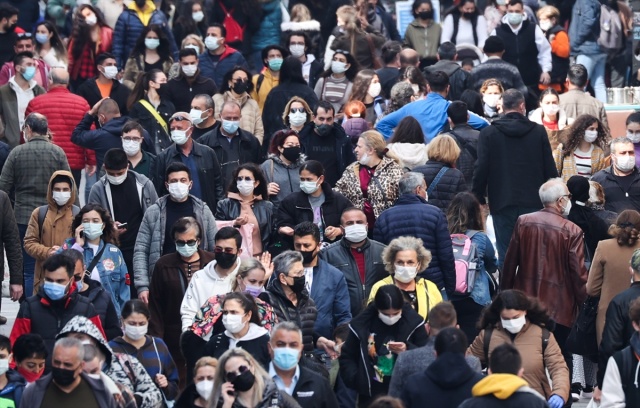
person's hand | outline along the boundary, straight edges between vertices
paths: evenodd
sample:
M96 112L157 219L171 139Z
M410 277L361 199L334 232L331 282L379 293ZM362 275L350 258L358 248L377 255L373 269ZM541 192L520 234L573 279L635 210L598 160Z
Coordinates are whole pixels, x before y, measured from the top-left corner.
M160 388L164 388L168 387L168 381L165 375L158 373L155 377L155 381L156 385Z
M330 226L325 229L325 230L324 234L327 239L331 240L335 240L338 236L342 235L342 231L341 228L337 227Z
M594 401L598 402L598 404L601 400L602 395L602 391L601 391L598 386L594 387L593 396Z
M548 72L543 72L540 77L540 83L544 84L542 85L547 85L549 84L551 80L550 75Z
M407 350L407 345L403 342L390 342L392 341L388 342L387 347L390 351L394 353L399 354Z
M127 231L126 227L124 228L120 228L118 227L122 224L120 222L116 221L115 221L113 225L113 232L114 236L119 237L119 236Z
M551 408L561 408L563 407L565 403L562 397L559 396L554 394L549 398L548 403L550 407Z
M23 289L22 285L16 284L11 284L10 287L10 297L13 302L17 301L21 298L23 293Z
M222 384L221 388L221 392L223 400L223 408L231 408L236 398L234 389L233 385L229 382L226 382Z
M280 189L278 184L274 182L272 182L267 185L268 195L276 195L279 193Z
M337 358L338 356L334 348L335 346L335 342L324 337L321 337L317 340L316 347L325 351L329 357L333 360Z
M58 245L51 247L51 248L48 253L48 256L54 255L60 248L60 246L56 246Z
M551 34L549 37L548 42L549 40L549 43L553 42L554 38L555 40L556 34Z
M76 229L74 234L75 240L76 243L81 246L84 246L85 241L84 238L84 234L81 234L82 231L83 233L84 228L82 224L80 224Z
M94 175L96 173L97 167L96 165L88 165L88 163L85 167L85 172L88 177L90 177Z
M149 302L148 295L149 297L149 291L147 290L139 293L138 294L138 298L144 302L146 304L150 303Z
M110 98L108 97L104 97L106 98L103 98L94 105L89 112L90 115L92 116L96 116L100 106L101 106L101 103L105 100Z
M290 227L282 227L279 229L279 233L283 235L292 236L293 236L294 232L294 230Z
M244 225L248 223L248 216L245 212L245 214L242 214L234 220L234 226L240 226Z
M117 75L115 79L118 81L121 81L124 76L124 70L120 70Z
M265 282L268 282L273 272L273 267L272 258L270 253L265 251L261 255L256 257L260 262L265 270L266 274L265 275Z

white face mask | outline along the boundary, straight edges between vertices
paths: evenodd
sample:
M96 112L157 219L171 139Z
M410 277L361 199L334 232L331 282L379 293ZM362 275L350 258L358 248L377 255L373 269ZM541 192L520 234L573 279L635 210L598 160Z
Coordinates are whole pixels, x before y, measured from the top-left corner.
M296 112L290 112L288 116L290 124L293 126L300 126L306 123L307 119L307 115L306 113Z
M219 39L216 37L209 36L205 38L204 42L207 49L211 51L214 51L219 48Z
M368 89L368 93L371 97L375 98L380 95L381 89L381 85L378 81L378 83L371 83Z
M147 333L148 325L138 326L129 325L125 323L124 328L124 334L129 338L134 341L142 339Z
M86 375L90 378L91 378L95 380L101 380L101 377L100 373L90 374L92 373L86 373Z
M172 141L176 143L178 145L182 145L186 143L188 139L188 137L186 134L187 130L180 130L176 129L171 131L171 137Z
M204 18L204 13L201 11L196 11L198 12L193 12L192 15L193 20L197 23L201 22Z
M364 166L368 166L371 160L371 156L365 153L366 154L363 154L359 160L359 163Z
M316 181L301 181L300 183L300 187L303 192L307 194L312 194L318 190L319 186Z
M585 129L584 139L586 142L591 143L595 142L598 136L598 134L597 130L593 130L587 129L586 131Z
M487 95L483 95L483 100L486 105L492 108L496 107L501 97L501 95L493 94L485 94Z
M553 26L550 20L540 20L539 25L542 30L546 32L547 31Z
M242 315L234 315L228 314L223 316L223 324L226 330L233 334L237 334L244 328L245 324L242 320L244 316Z
M344 227L345 235L346 240L352 243L357 243L361 242L367 238L367 225L363 224L355 224Z
M8 371L9 367L9 359L0 359L0 375L2 375L6 373Z
M122 144L123 145L123 149L128 157L130 157L134 156L140 151L141 147L141 143L134 141L132 141L124 140Z
M192 122L194 125L198 125L208 118L208 116L207 116L203 118L202 115L204 111L196 109L191 109L189 113L190 118Z
M623 172L627 172L632 170L635 166L635 158L636 157L627 155L628 156L617 156L616 154L614 163L617 169Z
M338 74L344 73L347 69L347 64L343 62L339 61L332 61L331 65L331 69L333 73Z
M378 316L379 318L385 325L392 326L398 322L401 319L402 315L401 313L392 317L390 317L380 312L379 312Z
M297 58L301 57L305 52L305 46L300 44L294 44L289 47L289 49L291 53L291 55Z
M197 65L182 65L181 68L183 72L187 77L191 77L195 75L197 70Z
M71 196L71 192L61 192L53 191L53 198L57 205L62 206L66 204L69 200Z
M189 194L189 185L179 182L176 182L168 184L168 189L169 193L174 200L181 201Z
M249 196L253 194L255 188L254 186L254 182L252 181L247 181L243 180L237 182L237 187L240 194L244 196Z
M109 183L113 185L120 185L126 180L127 176L127 172L126 171L123 175L117 176L112 176L107 174L106 177Z
M640 143L640 132L635 133L628 131L627 132L626 137L630 139L632 143L636 144L639 143Z
M545 105L541 105L541 107L545 115L549 115L548 116L557 114L559 111L559 105L555 104L543 104Z
M92 14L85 18L85 22L90 26L94 26L97 22L97 16L93 14Z
M563 209L562 215L566 217L569 215L572 206L572 202L569 200L567 200L567 202L564 208Z
M526 316L524 315L520 317L519 318L507 320L503 319L501 319L501 321L503 328L513 334L519 333L522 329L526 323Z
M118 73L118 68L115 66L105 66L104 68L103 66L104 73L103 71L104 76L108 79L115 79Z
M147 49L154 50L160 45L160 40L155 38L146 38L145 41L145 46Z
M405 266L394 265L395 273L394 278L400 282L404 283L408 283L415 279L417 275L417 267Z
M210 380L204 380L199 382L195 385L197 393L205 400L208 400L212 393L214 386L214 382Z

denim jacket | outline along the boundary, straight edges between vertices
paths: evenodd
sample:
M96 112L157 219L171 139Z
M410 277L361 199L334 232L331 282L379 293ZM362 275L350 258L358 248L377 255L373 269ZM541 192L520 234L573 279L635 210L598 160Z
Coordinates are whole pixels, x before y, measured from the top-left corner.
M489 278L488 274L492 274L497 268L497 261L494 247L486 233L482 232L478 232L470 239L476 246L478 258L478 273L476 277L475 285L470 296L478 305L485 306L491 303L491 297L489 289ZM465 234L469 234L468 230Z
M106 245L99 262L97 262L96 267L100 277L101 284L110 296L118 314L120 317L122 307L130 298L129 278L128 271L121 252L117 246L100 240L98 252ZM86 241L84 247L75 243L75 238L68 238L63 244L61 250L70 249L74 249L82 253L84 257L85 267L88 268L95 255Z

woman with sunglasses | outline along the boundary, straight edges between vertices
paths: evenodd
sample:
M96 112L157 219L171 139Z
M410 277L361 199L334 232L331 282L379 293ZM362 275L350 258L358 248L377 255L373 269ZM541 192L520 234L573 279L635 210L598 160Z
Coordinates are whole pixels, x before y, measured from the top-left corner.
M222 221L234 221L234 228L249 224L253 225L252 239L253 247L253 256L261 255L270 241L273 224L273 204L268 200L267 183L262 171L256 164L246 163L237 167L232 174L231 181L227 189L227 198L218 202L215 218Z
M225 102L231 100L237 102L241 108L241 117L239 125L240 128L254 135L262 144L264 136L264 130L260 107L256 101L252 99L250 95L253 91L254 85L251 79L251 73L245 68L240 66L236 66L225 74L219 92L213 96L215 108L215 117L220 118L221 110Z
M249 353L241 348L233 348L224 353L219 360L214 381L214 391L207 408L241 408L245 407L260 408L294 408L299 407L298 403L285 392L280 391L269 375Z
M135 357L145 368L149 375L163 395L165 401L174 401L178 395L179 390L178 386L179 378L177 368L165 342L160 338L147 335L150 313L147 304L139 299L132 299L125 303L121 314L124 330L124 335L111 340L109 344L113 351Z

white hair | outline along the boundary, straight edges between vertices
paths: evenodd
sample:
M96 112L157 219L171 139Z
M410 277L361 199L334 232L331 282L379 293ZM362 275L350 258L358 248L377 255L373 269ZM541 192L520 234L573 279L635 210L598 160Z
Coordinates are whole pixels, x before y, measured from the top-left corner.
M567 194L566 186L561 178L551 178L541 186L539 190L539 197L541 201L544 206L555 203L558 199Z

